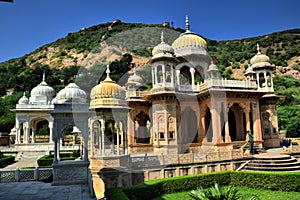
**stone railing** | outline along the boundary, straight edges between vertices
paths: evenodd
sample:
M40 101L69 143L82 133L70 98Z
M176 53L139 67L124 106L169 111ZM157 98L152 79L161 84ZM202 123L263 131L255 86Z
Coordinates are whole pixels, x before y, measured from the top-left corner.
M51 168L45 168L25 169L18 169L18 168L15 170L1 170L0 173L0 182L14 182L33 181L38 181L47 179L51 177L53 173L53 169Z
M219 161L230 160L244 158L245 156L239 149L224 152L222 151L217 152L199 153L180 154L156 155L149 155L145 154L145 156L137 156L131 157L131 167L134 168L153 167L157 167L165 165L191 164L196 163L214 162Z
M202 91L206 89L214 87L223 88L229 88L248 89L257 89L257 85L255 82L248 80L229 80L225 79L221 78L223 79L208 79L203 83L202 83L195 85L179 85L179 90L182 91L193 91L197 92L198 91Z
M137 98L141 98L147 95L150 95L151 93L152 92L148 90L146 91L132 91L128 90L126 93L126 98L133 98L131 97Z
M257 84L255 82L248 80L229 80L225 79L221 78L223 79L211 79L205 80L205 84L206 83L208 88L213 87L231 88L251 89L255 89L257 88Z

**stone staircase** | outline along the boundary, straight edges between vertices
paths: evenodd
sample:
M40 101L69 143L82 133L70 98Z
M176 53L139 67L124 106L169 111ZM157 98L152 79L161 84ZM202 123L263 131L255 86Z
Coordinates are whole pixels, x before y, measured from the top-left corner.
M260 153L262 154L254 155L252 160L251 160L246 164L245 164L241 170L246 171L252 171L273 172L300 172L300 161L296 159L296 158L289 155L282 155L278 153Z

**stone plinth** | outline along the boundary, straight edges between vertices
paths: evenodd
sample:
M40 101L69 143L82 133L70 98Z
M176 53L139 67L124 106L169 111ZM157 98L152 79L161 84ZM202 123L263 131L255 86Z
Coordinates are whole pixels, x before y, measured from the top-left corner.
M88 168L90 163L86 161L65 161L54 164L53 165L53 180L52 185L67 185L84 184L88 184L88 172L89 168Z
M280 139L278 138L271 138L269 139L265 139L264 142L264 147L267 148L276 148L280 147Z

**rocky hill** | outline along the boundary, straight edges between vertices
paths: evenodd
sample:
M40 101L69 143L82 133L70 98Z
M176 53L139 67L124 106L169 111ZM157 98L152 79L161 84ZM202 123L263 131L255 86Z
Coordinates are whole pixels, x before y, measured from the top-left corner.
M132 67L142 69L143 75L151 80L151 68L147 62L151 56L152 47L160 43L160 35L163 30L166 43L171 44L184 30L177 28L170 27L168 23L158 24L146 24L124 23L119 20L114 21L79 30L78 32L68 33L66 37L57 40L19 58L13 59L0 63L0 103L0 131L9 132L14 125L15 115L9 110L14 108L24 91L28 97L33 87L41 82L43 71L46 75L46 80L57 92L70 82L80 80L80 74L88 73L89 79L81 77L80 87L88 91L100 80L99 71L104 71L106 64L111 63L111 77L117 80ZM287 130L287 136L300 137L300 106L300 77L299 73L300 67L300 29L294 29L246 39L223 41L217 41L204 38L207 42L209 51L220 71L222 77L229 79L242 79L244 72L249 65L249 60L257 53L256 44L260 45L262 53L267 54L270 58L271 62L277 66L275 71L274 86L276 94L286 96L285 100L280 101L277 108L280 130ZM289 74L292 76L284 76Z
M19 58L0 63L0 75L5 76L12 71L15 76L21 76L26 67L33 69L43 66L47 66L50 68L62 69L74 66L81 66L85 68L89 68L100 63L105 64L119 59L126 53L132 55L134 66L141 69L147 62L151 56L151 49L160 42L160 33L164 30L165 38L165 42L171 44L184 30L177 28L170 27L168 23L158 24L146 24L124 23L119 20L115 20L111 22L87 28L83 28L77 32L67 34L67 36L39 48L34 51ZM220 41L211 40L205 37L208 44L208 50L210 54L214 59L223 77L227 78L242 79L244 71L249 65L250 58L256 54L256 44L260 44L262 53L266 54L271 58L271 62L277 66L276 73L280 75L289 74L300 80L299 66L300 58L300 29L295 29L269 34L262 36L238 40ZM0 89L6 87L3 83Z

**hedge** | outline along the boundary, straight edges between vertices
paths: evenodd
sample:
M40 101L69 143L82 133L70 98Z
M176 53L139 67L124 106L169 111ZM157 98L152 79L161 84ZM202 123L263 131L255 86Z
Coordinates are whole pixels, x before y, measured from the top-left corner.
M13 163L14 163L15 159L15 157L10 155L6 156L3 156L0 160L0 167L4 167Z
M206 188L210 187L217 183L222 186L230 185L235 186L245 186L250 188L259 189L263 189L287 191L300 191L300 173L294 172L277 173L265 172L255 172L233 171L223 171L221 172L217 172L187 176L153 180L137 185L133 186L114 188L108 188L106 191L106 195L107 199L116 200L122 199L127 200L136 200L140 199L147 200L153 199L160 196L164 194L179 192L184 191L189 191L201 186L201 187Z
M54 159L54 155L50 154L46 154L48 155L45 155L39 159L37 161L39 167L46 167L44 166L48 167L53 165L52 164ZM60 156L60 160L74 160L77 158L72 156L74 154L68 153L61 153Z

